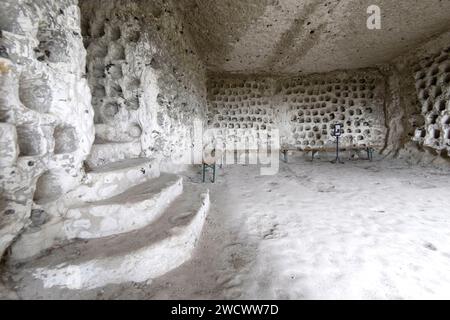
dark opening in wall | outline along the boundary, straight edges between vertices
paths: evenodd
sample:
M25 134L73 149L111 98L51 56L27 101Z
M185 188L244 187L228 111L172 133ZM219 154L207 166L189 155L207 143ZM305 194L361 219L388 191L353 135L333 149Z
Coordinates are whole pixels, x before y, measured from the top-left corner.
M450 85L450 74L445 74L443 77L443 83L448 85L449 83Z
M444 100L442 100L438 102L437 105L438 111L441 112L446 110L446 101Z
M105 87L101 84L96 84L94 87L93 91L92 93L93 97L98 98L104 98L106 95Z
M41 135L39 131L31 126L16 126L18 141L20 152L19 156L23 157L30 156L37 156L42 154L41 145Z
M108 49L107 44L105 41L99 41L95 42L92 42L89 47L88 50L88 57L92 59L93 58L98 58L102 59L106 57L108 53Z
M111 26L109 32L109 37L111 41L116 41L120 39L121 37L121 32L120 27L116 26Z
M442 94L442 90L440 86L438 86L434 88L433 91L433 97L436 98L440 96Z
M425 138L426 136L426 130L424 129L420 129L420 138Z
M91 36L96 38L100 38L104 36L105 34L105 27L104 23L94 23L96 24L92 24L90 29L91 33Z
M435 114L431 114L430 117L430 124L436 124L437 120L439 116L440 115Z
M54 153L57 154L62 154L75 152L78 148L78 140L75 128L70 126L56 126L54 133L55 146Z
M435 129L433 133L433 138L435 139L439 139L441 135L441 134L440 130L436 129Z
M126 41L130 42L134 42L134 43L139 41L141 37L141 32L138 30L131 30L129 31L128 31L125 37Z

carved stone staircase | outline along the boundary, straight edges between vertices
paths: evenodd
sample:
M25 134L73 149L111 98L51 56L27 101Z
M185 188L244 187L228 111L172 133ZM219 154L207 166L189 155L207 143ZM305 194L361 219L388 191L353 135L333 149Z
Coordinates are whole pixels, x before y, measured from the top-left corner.
M158 277L189 260L202 230L209 208L209 193L200 186L183 182L182 177L165 173L161 174L151 160L143 159L130 159L108 164L94 169L88 173L85 183L56 202L41 204L42 210L51 213L47 222L40 226L31 226L12 246L7 264L8 270L15 282L27 285L38 283L45 288L91 289L125 282L141 282Z

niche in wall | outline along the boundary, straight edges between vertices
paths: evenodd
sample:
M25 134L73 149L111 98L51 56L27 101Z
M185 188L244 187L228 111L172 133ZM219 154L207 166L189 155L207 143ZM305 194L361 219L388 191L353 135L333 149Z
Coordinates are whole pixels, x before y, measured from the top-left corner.
M23 157L32 156L38 156L43 153L41 142L42 137L40 132L32 126L27 126L21 125L16 127L19 148L20 150L19 156Z
M48 80L42 75L35 75L23 74L20 79L19 84L19 97L23 105L29 109L33 110L40 113L48 113L52 102L52 96L51 89L48 84Z
M78 148L78 140L75 128L70 126L60 125L55 128L54 135L55 145L54 154L62 154L75 152Z

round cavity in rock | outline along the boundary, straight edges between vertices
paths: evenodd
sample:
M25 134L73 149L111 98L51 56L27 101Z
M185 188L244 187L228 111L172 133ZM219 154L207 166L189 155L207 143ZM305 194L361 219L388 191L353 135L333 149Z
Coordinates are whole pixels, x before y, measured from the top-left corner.
M35 156L41 155L42 151L41 146L42 146L41 142L42 136L40 132L32 125L28 126L20 125L16 127L18 143L20 152L19 155L20 157Z
M441 135L441 134L440 130L436 129L433 131L433 138L435 139L439 139Z
M417 137L424 138L426 137L426 130L424 129L417 129L416 134Z
M434 114L429 115L429 118L430 124L436 124L437 122L437 118L438 120L439 115L432 113Z
M120 39L121 37L121 31L119 26L110 26L109 33L109 37L111 41L116 41Z
M105 86L104 88L104 86L100 84L96 84L93 89L92 96L98 98L102 98L106 96Z
M33 199L36 203L43 203L52 200L54 200L61 196L63 192L61 185L61 176L48 171L40 176L37 181L36 186L36 190L34 194Z
M92 75L93 77L98 79L102 79L106 77L105 72L105 67L103 63L98 61L92 64Z
M126 59L125 48L121 45L116 43L112 43L109 47L108 54L110 59L115 61L120 60L124 60Z
M106 57L108 53L108 49L106 45L104 44L92 42L89 47L88 50L88 54L90 57L97 58L104 58Z
M447 85L450 84L450 73L446 74L444 74L442 79L443 83Z
M46 223L49 219L48 215L47 214L44 210L39 209L35 209L31 211L31 217L30 215L31 223L32 221L31 227L36 228L40 227Z
M428 80L428 86L435 86L437 83L437 77L435 76Z
M117 113L118 115L119 110L119 106L117 103L111 102L109 103L107 103L103 108L103 114L108 117L113 118Z
M446 100L441 100L437 102L436 103L436 109L440 112L445 111L446 109Z
M75 152L78 148L79 139L78 139L75 128L71 126L60 125L56 127L53 135L55 143L54 154L63 154Z
M142 133L142 129L138 124L134 124L130 126L128 131L130 136L134 138L138 138L141 137Z
M48 113L52 102L52 95L50 86L48 84L48 80L43 76L35 75L37 76L27 76L23 75L19 81L19 98L23 105L29 109L33 110L40 113Z
M434 88L433 91L433 97L436 98L440 96L442 94L442 90L440 86L438 86Z
M92 24L90 30L91 28L91 35L94 37L99 38L104 36L105 34L105 27L103 23L98 23L96 24Z

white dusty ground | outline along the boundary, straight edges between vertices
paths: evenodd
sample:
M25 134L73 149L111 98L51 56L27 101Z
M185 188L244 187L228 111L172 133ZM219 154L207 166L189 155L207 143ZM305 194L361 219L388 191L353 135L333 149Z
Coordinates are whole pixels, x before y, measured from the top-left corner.
M312 163L299 157L290 159L289 165L282 164L278 176L260 176L258 168L251 166L234 166L225 168L219 173L218 184L210 185L212 206L200 243L192 260L166 275L150 283L113 286L88 292L38 290L39 298L122 299L305 299L383 299L450 298L450 209L449 184L450 170L406 166L398 162L347 162L342 165L332 165L323 158ZM30 299L32 292L19 284L19 297ZM198 182L199 175L190 179Z

